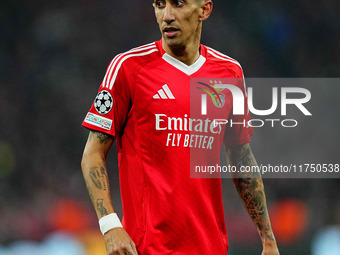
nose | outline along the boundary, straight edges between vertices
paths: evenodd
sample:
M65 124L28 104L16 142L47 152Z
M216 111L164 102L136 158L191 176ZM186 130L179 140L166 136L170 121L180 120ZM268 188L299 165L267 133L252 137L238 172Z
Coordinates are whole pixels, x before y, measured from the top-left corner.
M174 15L173 14L173 10L171 5L166 5L165 9L164 7L164 12L163 21L167 23L168 24L172 23L175 19Z

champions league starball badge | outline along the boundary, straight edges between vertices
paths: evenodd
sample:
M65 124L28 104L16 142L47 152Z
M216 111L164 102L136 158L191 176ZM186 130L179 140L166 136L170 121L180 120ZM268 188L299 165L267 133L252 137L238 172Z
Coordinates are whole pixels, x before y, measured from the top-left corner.
M113 99L109 91L105 90L103 90L99 92L94 101L94 106L96 110L99 114L104 115L110 112L112 108L113 104Z

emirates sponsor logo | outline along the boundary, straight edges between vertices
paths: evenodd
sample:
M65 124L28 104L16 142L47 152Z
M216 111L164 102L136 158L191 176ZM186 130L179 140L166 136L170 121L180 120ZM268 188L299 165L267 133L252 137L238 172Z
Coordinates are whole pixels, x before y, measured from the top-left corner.
M155 129L158 131L172 131L167 134L167 137L165 142L165 146L174 147L185 147L203 149L213 149L213 146L215 138L214 135L220 134L222 131L222 126L224 123L219 124L208 118L204 119L200 119L188 118L188 115L186 114L182 117L169 117L165 114L155 114ZM188 134L179 131L190 131L194 134Z

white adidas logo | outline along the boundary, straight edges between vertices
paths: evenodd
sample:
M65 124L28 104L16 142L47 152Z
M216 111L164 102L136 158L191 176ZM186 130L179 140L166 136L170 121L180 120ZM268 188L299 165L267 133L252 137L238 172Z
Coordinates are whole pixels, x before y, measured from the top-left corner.
M159 90L158 91L153 97L155 99L175 99L175 98L169 88L167 84L165 84L161 87L163 88Z

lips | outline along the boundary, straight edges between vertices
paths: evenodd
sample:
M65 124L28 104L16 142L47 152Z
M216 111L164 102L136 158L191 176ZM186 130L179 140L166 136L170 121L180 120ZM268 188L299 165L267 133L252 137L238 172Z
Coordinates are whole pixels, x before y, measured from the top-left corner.
M170 38L174 37L178 34L176 33L180 30L178 28L171 26L167 26L163 28L163 31L166 36Z

